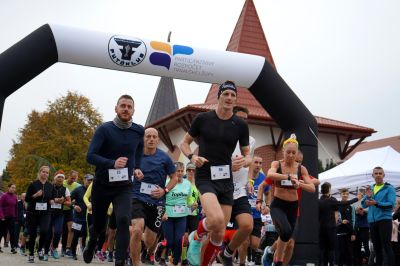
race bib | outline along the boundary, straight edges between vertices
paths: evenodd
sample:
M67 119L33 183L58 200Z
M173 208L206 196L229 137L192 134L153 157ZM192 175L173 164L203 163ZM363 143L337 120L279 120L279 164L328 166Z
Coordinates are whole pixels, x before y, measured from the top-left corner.
M151 195L152 191L156 190L158 187L156 185L148 183L142 182L141 181L140 192L141 193Z
M187 208L186 206L176 205L174 206L173 207L173 213L176 214L182 214L186 213Z
M51 209L61 209L62 205L63 204L55 203L53 204L51 204Z
M39 211L47 210L47 203L43 203L37 202L35 206L35 210L41 210Z
M72 225L72 229L74 229L78 231L81 231L82 227L82 224L79 224L74 222Z
M113 182L126 181L129 179L128 174L128 168L123 168L119 169L109 169L109 182Z
M220 166L211 166L211 180L229 179L230 177L230 170L229 165L222 165Z
M289 180L281 180L281 186L293 186L292 182Z
M256 200L257 199L253 198L248 200L250 205L252 208L256 208Z

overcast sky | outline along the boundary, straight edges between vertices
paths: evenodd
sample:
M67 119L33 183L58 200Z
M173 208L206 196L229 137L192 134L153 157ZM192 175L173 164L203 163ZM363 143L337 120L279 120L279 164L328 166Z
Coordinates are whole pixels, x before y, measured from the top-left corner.
M268 42L279 73L314 115L321 116L373 128L377 131L369 140L400 135L399 121L400 47L399 27L400 23L400 1L347 0L325 1L254 0ZM0 53L45 23L52 23L149 39L165 41L169 31L173 31L171 42L197 47L225 50L243 6L245 0L181 0L155 1L57 0L0 0ZM47 102L64 95L69 90L75 91L87 97L103 116L103 120L111 120L115 114L113 110L118 96L125 93L131 94L136 102L135 121L144 125L159 81L158 77L57 63L7 98L4 108L0 136L0 171L4 170L13 140L17 140L19 129L24 127L28 115L33 109L44 112ZM175 80L179 106L204 102L210 84Z

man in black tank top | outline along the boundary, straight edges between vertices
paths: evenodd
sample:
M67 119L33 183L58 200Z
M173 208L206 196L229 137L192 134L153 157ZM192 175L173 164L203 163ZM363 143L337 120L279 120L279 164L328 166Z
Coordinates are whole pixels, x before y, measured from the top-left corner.
M216 110L197 115L193 121L191 127L180 144L181 151L197 166L195 181L197 187L201 195L200 200L207 217L200 222L197 231L196 239L200 239L209 232L210 234L210 242L203 245L201 256L202 265L207 265L215 251L221 246L226 225L230 219L233 202L233 190L232 171L236 171L242 167L246 167L251 164L251 159L249 145L249 132L247 123L233 114L233 108L236 104L237 89L233 82L227 81L220 86L218 94L218 104ZM231 156L239 140L242 155L237 157L232 161ZM190 145L196 137L199 147L199 151L198 155L193 154ZM229 262L225 263L223 265L229 265ZM230 265L232 262L232 258L230 258Z

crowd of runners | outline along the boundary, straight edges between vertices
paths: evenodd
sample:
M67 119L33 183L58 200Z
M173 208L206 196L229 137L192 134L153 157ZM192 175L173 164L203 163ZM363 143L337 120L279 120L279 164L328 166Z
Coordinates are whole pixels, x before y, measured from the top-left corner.
M91 263L93 258L121 265L159 264L164 265L209 265L215 261L228 265L288 265L292 256L298 232L297 220L300 215L299 201L302 193L315 193L320 181L312 177L302 163L303 157L294 133L282 145L283 159L273 162L265 173L262 168L263 158L254 155L256 140L250 135L246 121L248 114L246 107L236 105L237 89L233 82L228 81L219 86L217 109L198 114L194 119L189 130L180 142L179 148L188 159L188 164L172 161L169 155L157 147L160 140L158 131L152 127L146 129L132 121L134 110L134 100L130 95L124 95L119 98L115 108L116 116L114 120L103 124L96 130L87 152L87 161L96 167L94 175L86 174L81 184L77 182L80 173L72 170L67 174L60 170L50 178L50 166L41 166L36 178L17 201L14 184L10 184L8 191L0 201L1 236L10 236L11 252L26 255L29 262L35 262L35 253L40 261L57 260L62 256ZM321 190L322 194L319 205L321 265L362 265L362 258L370 256L365 228L371 228L371 236L375 249L377 265L395 265L391 242L386 236L392 228L392 213L396 196L391 184L383 183L384 170L378 166L373 172L376 184L353 200L348 201L348 191L342 190L342 201L337 201L331 196L329 183L323 183ZM355 211L360 218L353 218L354 208L351 204L360 200L362 205ZM355 245L360 253L355 254L349 246L355 241ZM195 153L193 142L199 147Z

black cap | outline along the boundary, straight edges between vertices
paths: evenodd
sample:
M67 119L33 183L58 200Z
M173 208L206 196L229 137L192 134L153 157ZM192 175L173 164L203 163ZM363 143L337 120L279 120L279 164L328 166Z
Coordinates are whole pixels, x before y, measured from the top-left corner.
M220 85L218 93L218 100L220 96L225 90L231 90L235 92L237 95L237 89L235 83L231 81L226 81Z

